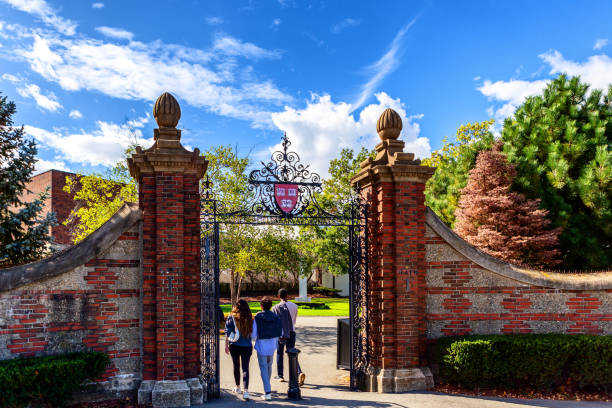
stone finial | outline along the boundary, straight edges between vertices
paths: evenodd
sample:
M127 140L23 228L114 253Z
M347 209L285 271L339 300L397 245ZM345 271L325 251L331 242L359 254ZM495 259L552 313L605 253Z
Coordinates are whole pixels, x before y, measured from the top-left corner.
M397 112L390 108L387 108L381 115L378 120L376 129L382 141L390 139L394 140L398 138L402 129L402 121L400 116Z
M153 110L153 115L157 123L160 128L176 128L177 125L181 116L180 106L174 96L167 92L165 92L157 98Z

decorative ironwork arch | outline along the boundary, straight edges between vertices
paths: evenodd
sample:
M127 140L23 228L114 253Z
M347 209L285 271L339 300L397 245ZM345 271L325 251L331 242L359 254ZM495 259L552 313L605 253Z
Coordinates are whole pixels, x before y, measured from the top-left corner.
M323 190L323 184L320 176L302 163L298 154L289 150L291 143L286 134L282 138L281 149L273 152L269 161L260 163L263 167L250 171L247 181L247 201L238 208L228 209L227 203L217 197L210 181L206 180L201 191L201 249L202 343L201 347L202 377L208 384L209 398L216 398L219 394L219 342L217 325L219 316L219 224L285 225L290 226L338 226L348 228L351 336L352 340L350 377L352 389L362 388L368 362L367 323L367 230L366 219L367 206L357 190L345 203L339 203L333 208L326 208L317 201Z

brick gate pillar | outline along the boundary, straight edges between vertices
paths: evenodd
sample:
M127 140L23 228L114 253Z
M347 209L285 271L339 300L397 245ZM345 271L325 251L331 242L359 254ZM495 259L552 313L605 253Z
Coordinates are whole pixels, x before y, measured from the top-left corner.
M369 317L368 328L370 352L370 370L367 381L367 388L372 391L387 392L399 392L430 388L433 384L433 379L424 359L426 342L425 301L425 216L424 191L425 183L435 169L420 165L420 160L414 160L414 154L403 152L405 142L398 140L402 127L401 117L394 111L388 108L380 117L377 124L377 131L382 141L376 147L376 157L362 162L360 171L352 180L353 185L358 186L369 204L368 222L369 244Z
M176 129L180 116L180 108L175 98L168 93L164 93L156 101L153 112L159 128L154 130L154 145L146 151L137 146L136 151L128 160L130 173L139 183L139 204L144 214L143 235L143 380L181 380L197 376L200 370L199 362L200 264L200 216L199 182L207 169L207 162L197 148L192 152L185 149L180 143L181 131Z

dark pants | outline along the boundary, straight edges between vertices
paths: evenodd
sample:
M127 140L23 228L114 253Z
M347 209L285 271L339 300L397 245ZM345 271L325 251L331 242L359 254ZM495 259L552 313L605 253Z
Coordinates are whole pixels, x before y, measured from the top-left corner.
M240 362L242 367L243 381L243 387L245 390L248 389L249 383L249 364L250 358L252 354L252 346L239 346L230 344L229 348L233 363L233 370L236 386L240 386Z
M283 373L284 369L283 365L284 361L284 352L285 348L290 349L295 347L296 339L296 334L293 330L290 334L290 338L284 343L278 343L277 350L277 375L282 378L284 377ZM298 361L298 373L302 373L301 368Z

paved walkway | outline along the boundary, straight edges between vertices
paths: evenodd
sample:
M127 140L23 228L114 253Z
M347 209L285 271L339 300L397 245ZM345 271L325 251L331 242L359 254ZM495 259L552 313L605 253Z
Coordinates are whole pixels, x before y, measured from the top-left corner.
M252 401L244 402L231 393L234 383L233 379L231 358L223 352L221 359L221 381L222 395L221 399L207 403L202 407L227 406L248 407L257 406L278 407L282 406L307 407L394 407L435 408L439 407L452 408L506 408L522 406L543 407L612 407L610 403L577 402L542 400L501 399L450 395L430 392L415 392L400 394L383 394L348 391L348 371L336 370L336 335L337 317L300 317L298 321L298 337L296 347L301 350L300 363L307 376L305 385L301 388L303 401L290 401L286 399L287 383L280 383L272 380L272 389L275 393L272 401L261 401L263 387L254 350L250 365L250 384L249 389ZM276 367L272 375L276 376ZM223 350L224 341L221 345Z

